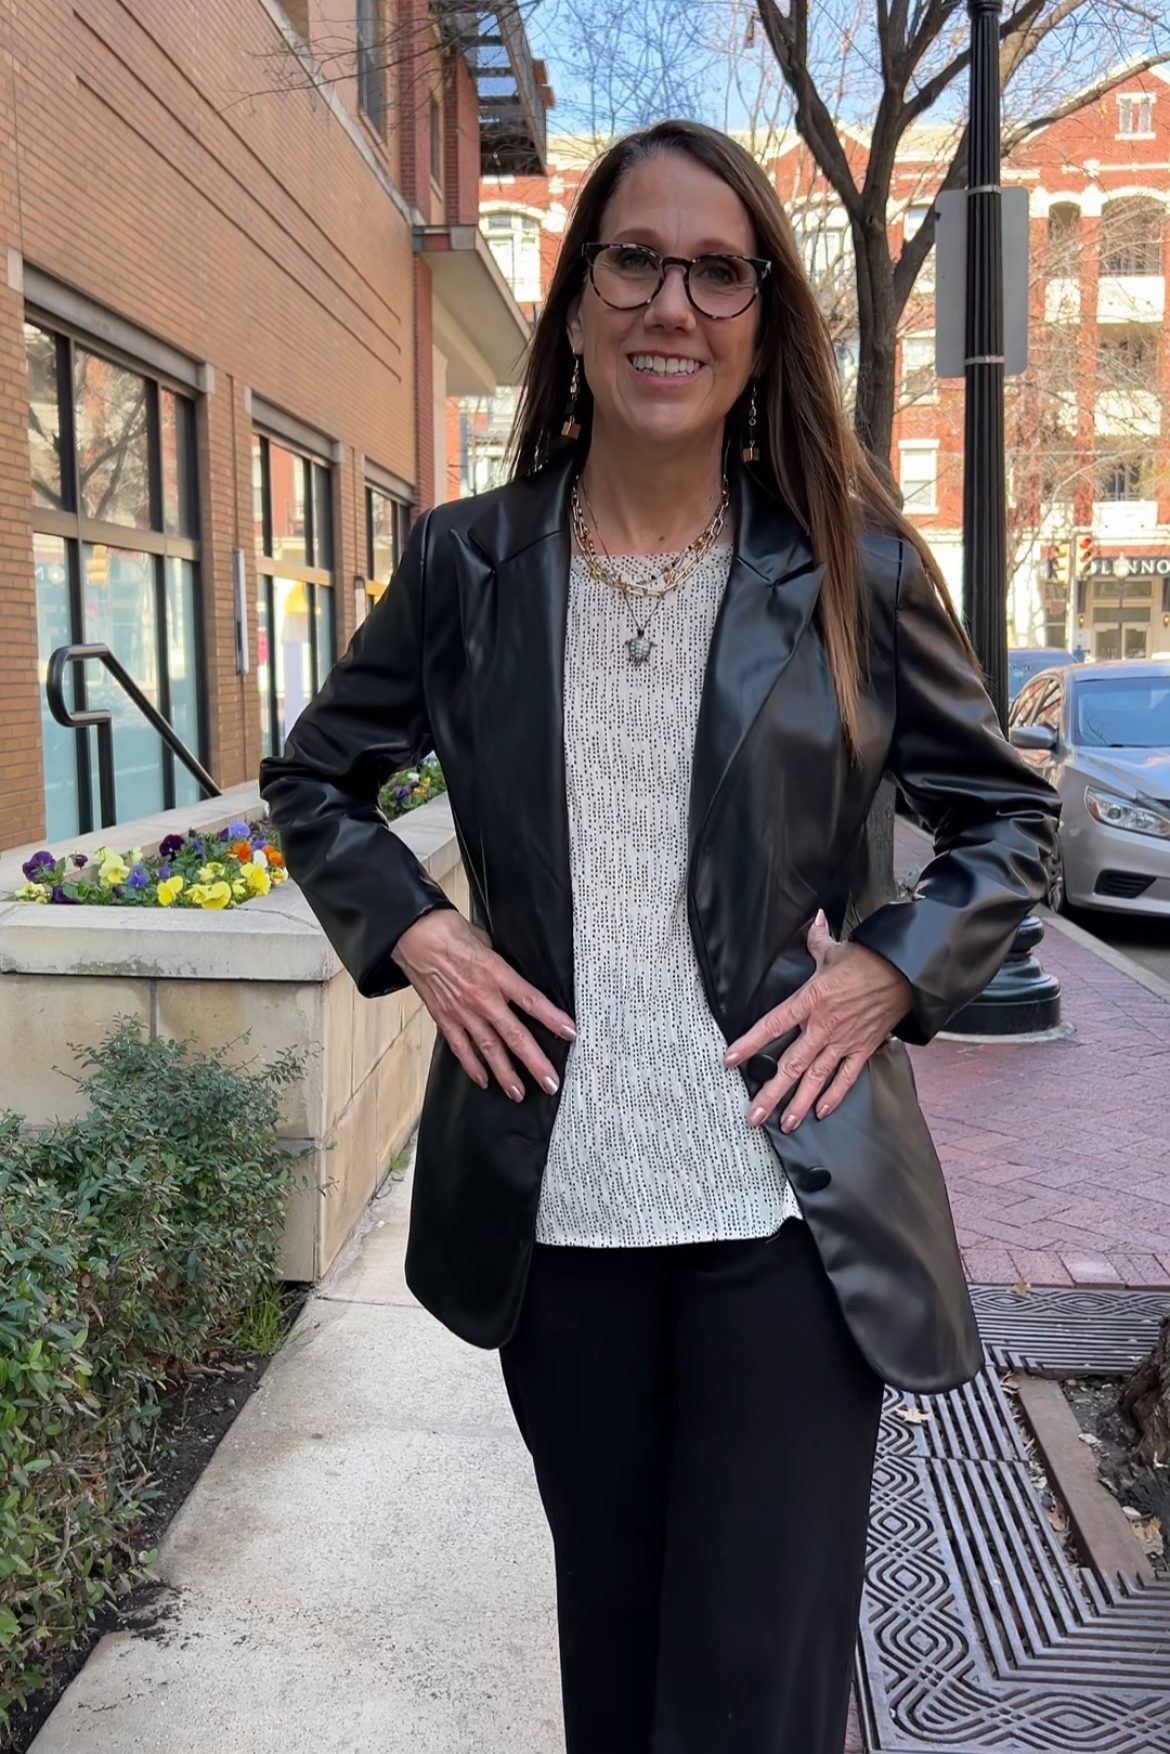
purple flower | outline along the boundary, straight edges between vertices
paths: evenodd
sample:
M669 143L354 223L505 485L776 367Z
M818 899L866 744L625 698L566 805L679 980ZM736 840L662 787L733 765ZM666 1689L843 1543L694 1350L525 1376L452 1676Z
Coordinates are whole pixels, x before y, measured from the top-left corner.
M111 889L111 895L121 898L124 892L122 885L114 884Z
M188 847L200 860L206 860L206 849L204 841L197 835L190 832L187 843Z
M53 854L45 849L35 853L22 866L23 873L28 880L33 881L38 877L42 868L53 868L57 862Z
M169 858L175 856L182 849L184 837L172 834L165 837L159 845L159 853L162 858Z
M86 866L88 862L87 856L81 853L75 853L73 856L74 863L77 868L82 868Z
M159 881L164 881L170 878L171 874L170 864L164 861L160 866L158 877Z
M140 863L136 863L131 872L127 882L127 887L136 890L145 888L149 880L144 866Z
M248 823L242 820L237 820L230 823L226 829L221 831L220 838L237 840L248 837L251 831Z
M69 896L61 885L54 885L51 898L54 903L69 905L79 905L77 897Z

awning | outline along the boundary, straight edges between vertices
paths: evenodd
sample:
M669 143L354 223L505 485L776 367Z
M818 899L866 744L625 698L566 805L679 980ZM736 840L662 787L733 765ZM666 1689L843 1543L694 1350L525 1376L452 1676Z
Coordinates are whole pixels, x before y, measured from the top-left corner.
M434 342L448 360L447 390L450 395L489 395L498 386L519 384L531 330L477 225L429 225L414 228L414 249L425 257L432 274L434 294Z

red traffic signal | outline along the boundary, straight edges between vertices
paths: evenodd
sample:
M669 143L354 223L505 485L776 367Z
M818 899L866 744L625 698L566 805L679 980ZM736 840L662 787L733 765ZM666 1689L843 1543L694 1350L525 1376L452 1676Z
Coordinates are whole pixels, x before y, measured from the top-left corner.
M1076 541L1076 576L1081 577L1086 577L1090 575L1096 552L1096 545L1093 536L1085 534L1078 537Z

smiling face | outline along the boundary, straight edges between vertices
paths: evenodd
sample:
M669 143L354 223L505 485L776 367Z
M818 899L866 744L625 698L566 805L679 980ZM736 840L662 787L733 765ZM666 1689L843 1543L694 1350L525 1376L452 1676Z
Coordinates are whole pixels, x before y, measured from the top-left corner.
M697 312L686 293L681 269L671 268L652 303L627 311L607 306L589 282L570 313L569 336L594 399L594 437L677 449L722 441L724 422L752 376L759 319L759 299L740 315L719 321ZM737 195L719 176L682 152L662 152L636 165L621 182L608 206L597 242L645 244L662 256L759 255L750 213Z

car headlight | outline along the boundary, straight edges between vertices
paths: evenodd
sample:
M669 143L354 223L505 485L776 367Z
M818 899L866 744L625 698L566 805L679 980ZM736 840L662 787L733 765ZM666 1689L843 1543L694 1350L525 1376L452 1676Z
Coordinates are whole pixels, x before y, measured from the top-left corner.
M1131 801L1088 787L1085 794L1085 803L1090 815L1096 820L1109 827L1170 840L1170 815L1154 808Z

